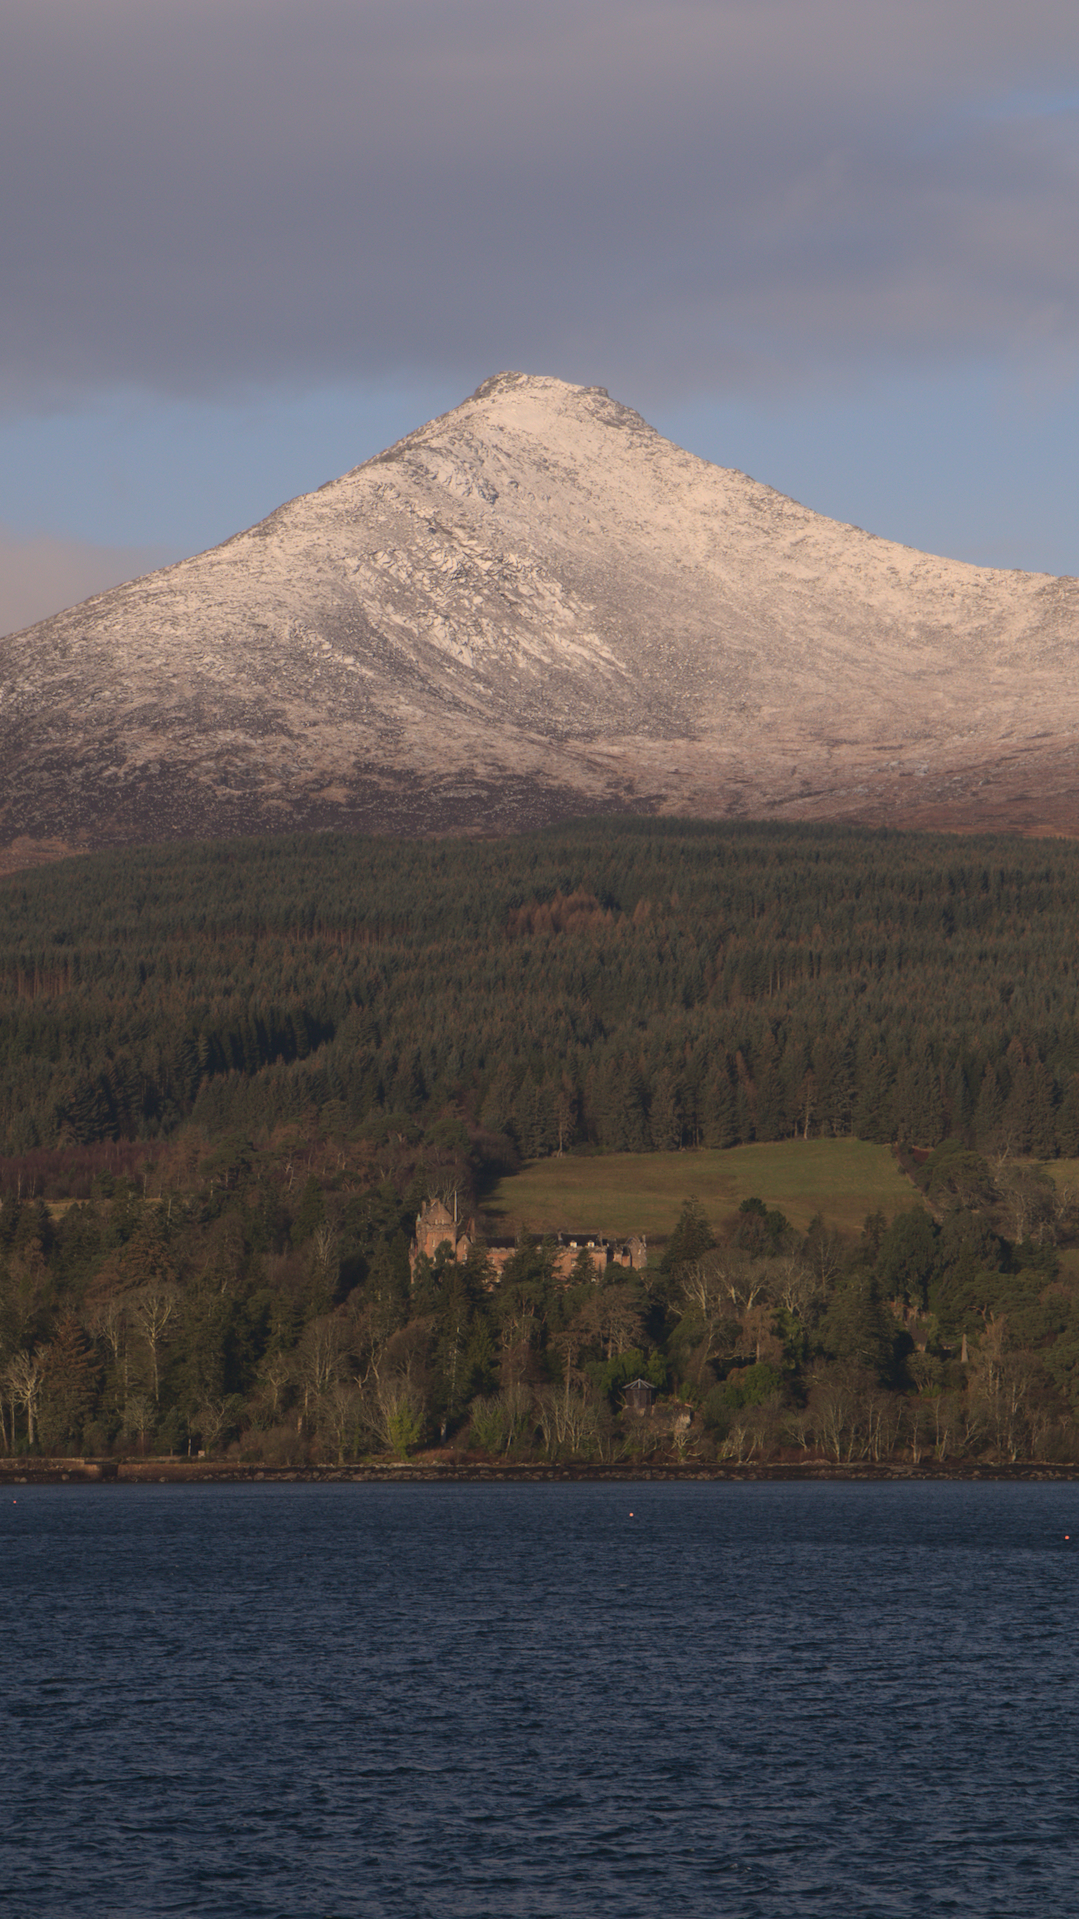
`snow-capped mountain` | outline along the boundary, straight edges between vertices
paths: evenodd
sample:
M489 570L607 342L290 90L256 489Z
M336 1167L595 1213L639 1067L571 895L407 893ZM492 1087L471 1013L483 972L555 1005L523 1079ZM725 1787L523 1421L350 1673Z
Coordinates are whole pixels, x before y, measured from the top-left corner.
M319 826L401 831L495 831L598 810L859 819L878 823L1079 829L1079 583L986 570L924 555L821 517L755 481L682 452L604 391L509 372L379 456L207 553L120 587L0 642L0 842L61 847Z

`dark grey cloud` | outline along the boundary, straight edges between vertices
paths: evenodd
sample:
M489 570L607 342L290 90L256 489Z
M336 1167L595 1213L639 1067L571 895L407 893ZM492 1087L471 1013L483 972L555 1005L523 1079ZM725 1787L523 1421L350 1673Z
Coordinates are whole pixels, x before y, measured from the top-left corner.
M512 363L579 377L633 380L635 392L798 379L834 365L976 354L1071 360L1079 340L1079 14L1050 0L727 0L289 0L8 0L0 65L0 176L4 183L0 293L0 397L35 405L120 383L201 395L246 382L302 382L430 371L469 375Z

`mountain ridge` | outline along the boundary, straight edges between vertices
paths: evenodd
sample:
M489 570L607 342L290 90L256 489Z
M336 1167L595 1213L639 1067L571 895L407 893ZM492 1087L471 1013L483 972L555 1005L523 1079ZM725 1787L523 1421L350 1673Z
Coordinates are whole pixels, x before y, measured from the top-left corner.
M1000 572L930 556L826 519L761 483L683 452L603 389L508 372L371 459L212 548L0 640L0 834L9 867L52 850L160 839L324 827L409 833L508 831L600 811L860 820L866 823L1079 832L1079 583L1046 575Z

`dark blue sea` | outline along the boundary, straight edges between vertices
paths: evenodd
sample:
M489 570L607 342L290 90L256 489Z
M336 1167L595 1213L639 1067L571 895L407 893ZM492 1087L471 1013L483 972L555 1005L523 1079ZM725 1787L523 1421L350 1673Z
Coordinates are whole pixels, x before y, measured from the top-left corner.
M0 1742L0 1909L7 1919L278 1918L441 1919L453 1915L640 1919L967 1914L1005 1919L1079 1911L1079 1699L1076 1686L1079 1484L555 1484L16 1487L0 1492L2 1735Z

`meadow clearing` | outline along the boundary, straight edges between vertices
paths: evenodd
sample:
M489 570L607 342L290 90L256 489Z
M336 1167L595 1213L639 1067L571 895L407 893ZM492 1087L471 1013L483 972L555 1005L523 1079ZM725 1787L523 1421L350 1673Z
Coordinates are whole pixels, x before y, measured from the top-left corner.
M738 1146L725 1150L689 1150L673 1153L549 1157L530 1163L518 1173L500 1180L485 1203L485 1211L507 1231L523 1227L536 1234L577 1229L615 1236L638 1232L656 1240L670 1235L685 1199L695 1195L713 1227L719 1227L745 1198L755 1196L784 1213L793 1225L803 1231L817 1212L846 1233L859 1232L867 1215L881 1210L888 1218L923 1201L899 1167L889 1147L856 1140L820 1138Z

